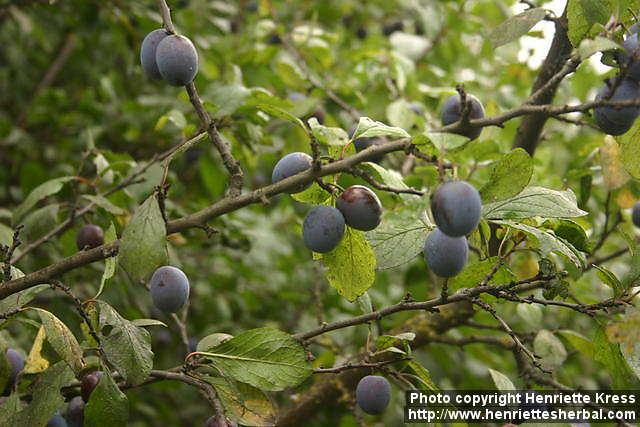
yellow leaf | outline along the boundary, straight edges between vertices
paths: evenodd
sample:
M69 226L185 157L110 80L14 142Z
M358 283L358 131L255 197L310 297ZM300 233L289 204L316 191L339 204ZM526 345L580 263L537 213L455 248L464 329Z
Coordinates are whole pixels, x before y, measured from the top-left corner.
M42 349L44 341L46 337L45 328L41 326L37 334L31 349L27 357L24 369L24 373L31 374L39 373L45 371L50 366L49 361L42 357Z
M621 158L621 151L619 145L612 136L606 136L603 144L600 148L600 162L602 169L603 178L605 186L608 190L619 188L629 181L630 177L628 173L625 170Z

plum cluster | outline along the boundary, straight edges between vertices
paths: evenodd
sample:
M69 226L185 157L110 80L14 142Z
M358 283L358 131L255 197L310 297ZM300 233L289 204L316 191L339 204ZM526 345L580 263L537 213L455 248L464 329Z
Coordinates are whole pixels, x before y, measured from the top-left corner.
M354 185L345 190L336 201L336 206L319 205L314 207L305 217L302 228L303 240L307 248L318 253L328 253L338 246L344 235L347 225L352 228L363 231L370 231L374 229L381 223L382 205L376 194L366 186ZM312 167L313 160L307 153L295 152L286 155L276 163L272 173L272 184L278 182L308 170ZM303 184L295 187L288 192L291 194L300 192L308 188L311 184Z
M596 96L595 101L604 101L617 102L632 101L640 97L640 46L637 33L638 27L633 25L630 33L623 43L623 50L618 59L621 65L622 72L611 79L607 79L604 86L600 88ZM626 133L633 125L640 112L640 106L633 105L622 107L605 105L594 108L594 113L596 124L605 133L616 136Z
M468 257L468 244L466 236L476 229L480 221L482 205L479 193L472 185L465 181L450 181L443 184L436 190L431 199L431 211L437 228L428 235L424 245L423 253L428 266L436 275L446 278L456 276L466 265Z
M364 231L371 231L379 225L381 220L382 208L380 201L375 193L367 187L359 185L353 185L345 190L336 201L336 207L322 205L314 207L305 218L302 229L304 243L310 250L320 253L327 253L336 248L342 239L346 225L354 229Z
M382 413L389 404L391 395L391 388L389 383L383 376L369 375L362 378L359 382L356 388L356 401L359 407L367 414L376 415Z
M156 29L148 34L144 39L141 46L140 57L142 68L149 77L156 80L164 79L169 84L175 86L183 86L192 82L198 71L198 54L191 40L186 37L181 35L171 34L164 29Z

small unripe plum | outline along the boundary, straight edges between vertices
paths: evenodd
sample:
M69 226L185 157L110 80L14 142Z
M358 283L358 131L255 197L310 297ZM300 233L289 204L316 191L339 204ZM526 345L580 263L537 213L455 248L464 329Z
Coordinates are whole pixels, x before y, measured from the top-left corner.
M451 181L443 184L436 190L431 199L431 210L436 224L442 232L452 237L458 237L467 235L475 229L480 221L482 205L480 196L477 190L470 184L465 181Z
M282 180L298 174L311 168L313 161L312 157L305 153L299 152L295 152L286 155L276 163L272 173L272 183L276 183ZM289 191L290 194L298 193L309 187L311 183L299 186Z
M156 54L156 60L159 72L165 81L174 86L183 86L192 82L198 71L198 54L192 42L186 37L179 35L171 35L166 37L157 45Z
M595 120L597 124L602 131L608 134L616 136L624 134L630 129L640 112L640 107L636 106L630 106L621 108L617 108L612 106L599 106L594 109ZM605 100L613 102L628 101L633 100L640 97L640 86L633 80L627 78L620 80L613 80L601 88L596 97L596 101Z
M3 392L3 396L8 396L11 392L17 382L19 375L23 369L25 364L25 358L17 351L11 348L6 350L6 358L10 366L10 374L4 391Z
M68 425L64 417L62 417L58 411L48 422L45 427L68 427Z
M214 415L213 417L208 418L206 422L205 423L205 427L238 427L238 424L227 419L226 418L224 424L220 424Z
M304 244L311 250L318 253L325 253L329 252L339 245L345 231L345 221L343 216L339 210L330 206L321 205L313 208L308 214L304 220L302 229Z
M637 227L640 227L640 202L638 202L633 206L632 211L632 220L633 224Z
M425 242L423 253L428 267L432 271L438 276L446 278L453 277L462 271L467 262L468 256L468 243L466 237L449 237L440 230L436 228L428 236Z
M156 29L148 34L144 39L141 46L140 57L141 64L143 69L148 76L154 79L158 80L162 79L156 60L156 52L158 44L170 34L163 29Z
M82 427L84 422L84 408L85 404L81 396L76 396L69 402L66 413L66 420L70 427Z
M389 404L391 395L391 388L389 383L384 377L371 375L362 378L359 382L356 389L356 400L358 405L365 413L374 415L382 413Z
M442 110L441 118L443 125L446 126L460 121L462 117L462 107L460 95L454 95L445 100ZM483 105L474 95L466 94L467 103L470 107L469 115L468 116L469 120L474 120L484 118L485 114ZM472 140L473 140L479 137L482 131L482 127L475 127L477 128L466 129L458 133Z
M346 189L336 201L336 207L341 212L344 217L346 224L355 229L365 231L370 231L376 228L379 224L381 220L382 208L380 201L375 193L367 187L359 185L355 185Z
M164 266L157 269L152 276L150 280L150 288L153 304L159 309L167 313L173 313L179 310L188 301L190 287L187 276L178 268L171 266Z
M92 249L101 246L104 242L104 233L101 227L97 225L91 224L86 224L77 232L76 242L78 250L88 249Z
M89 373L82 378L81 385L81 391L82 399L86 402L88 402L91 394L94 390L98 384L104 372L98 371L93 372Z

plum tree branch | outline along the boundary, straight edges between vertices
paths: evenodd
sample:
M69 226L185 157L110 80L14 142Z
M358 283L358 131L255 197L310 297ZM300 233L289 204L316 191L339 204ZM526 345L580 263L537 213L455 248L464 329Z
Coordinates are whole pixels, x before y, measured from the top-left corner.
M360 163L368 161L382 154L409 149L411 145L408 140L404 139L377 146L374 146L341 160L326 164L317 170L312 169L253 191L241 194L235 198L230 195L199 211L167 223L167 233L171 234L194 228L203 228L208 221L220 216L237 210L252 204L261 203L266 199L312 182L319 177L345 172ZM82 251L19 278L12 280L0 285L0 299L28 288L40 284L47 283L53 278L72 270L116 255L119 247L119 240L112 242L90 250Z
M425 301L416 302L411 300L405 299L399 303L365 314L351 318L326 324L307 332L294 335L294 337L300 340L305 341L328 332L373 321L392 314L404 311L409 311L424 310L433 312L437 312L437 307L467 300L474 298L482 294L496 292L502 290L511 290L515 292L527 291L539 287L547 281L555 277L535 276L531 278L499 286L491 285L477 286L469 288L465 288L445 298L442 296Z
M535 104L547 104L552 101L562 79L573 70L574 61L569 60L567 68L565 66L573 48L568 38L567 7L561 17L555 19L555 34L547 55L541 67L537 78L532 89L532 94L526 103ZM543 128L549 116L543 113L528 115L522 122L519 127L513 144L515 148L519 147L525 149L530 155L534 153Z

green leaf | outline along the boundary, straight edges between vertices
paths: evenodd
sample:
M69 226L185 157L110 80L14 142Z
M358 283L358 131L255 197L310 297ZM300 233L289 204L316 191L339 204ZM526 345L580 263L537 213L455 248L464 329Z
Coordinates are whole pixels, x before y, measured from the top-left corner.
M5 426L16 426L19 421L18 419L22 406L19 394L17 393L11 393L4 401L0 406L0 425Z
M605 267L596 265L594 263L593 267L597 270L597 274L600 279L613 290L615 299L621 296L625 293L626 289L614 274L609 270Z
M124 318L108 304L102 301L94 301L99 307L99 327L102 345L109 361L128 382L133 385L138 385L147 379L153 366L153 353L151 349L151 338L149 332Z
M105 266L101 280L100 286L98 291L94 298L98 298L102 293L108 281L114 276L116 268L117 263L118 255L105 259ZM116 240L117 238L115 227L112 222L104 235L104 241L106 245Z
M51 230L52 224L56 224L60 207L60 204L54 203L35 210L27 214L22 221L23 228L21 236L29 241L34 241Z
M603 52L611 50L620 49L620 45L614 41L608 38L599 36L592 39L585 39L581 41L579 47L578 52L580 56L581 60L585 60L595 54L599 52Z
M225 415L233 421L246 426L274 426L277 418L277 413L275 408L268 396L260 390L247 384L214 377L205 377L204 379L214 387L225 410Z
M268 104L264 104L260 103L255 105L256 108L270 115L293 123L297 125L306 132L307 130L303 122L297 117L284 109L274 105Z
M377 337L375 341L376 347L377 352L387 349L393 346L402 346L406 343L414 340L416 335L417 334L410 332L394 335L382 335Z
M127 212L125 210L115 205L106 198L102 196L98 195L83 195L82 197L86 199L108 212L114 215L123 215Z
M470 139L464 136L456 134L450 133L426 133L425 135L438 150L443 153L449 151L455 150L464 146L470 142Z
M155 319L152 319L143 318L139 319L135 319L131 321L132 324L138 327L160 326L167 327L168 327L165 323L159 320Z
M488 369L490 375L494 383L498 390L503 391L513 391L517 389L512 382L507 376L500 372L492 369Z
M137 209L128 225L123 231L118 258L120 264L135 283L148 278L153 271L161 265L166 264L167 260L166 227L156 198L153 194Z
M539 331L534 340L533 345L535 354L541 358L540 362L545 369L550 370L555 370L563 364L567 357L567 353L565 348L561 341L549 331L544 329Z
M425 389L433 391L439 391L439 389L432 379L429 371L419 363L413 360L407 362L407 366L416 374L421 383L421 385L417 388L421 389Z
M570 190L562 191L558 191L540 187L528 187L517 195L509 199L494 203L490 203L483 206L483 216L488 219L524 219L536 217L551 218L566 218L583 216L589 214L578 208L576 199L574 193Z
M611 14L611 8L609 0L569 0L567 7L568 31L568 36L573 46L578 47L583 39L589 35L594 24L599 23L605 25Z
M479 284L491 273L496 264L500 262L499 257L493 257L480 261L476 261L467 265L461 273L454 277L449 279L448 285L451 290L455 290L467 287L471 287ZM488 284L497 285L508 284L516 279L515 275L505 266L501 266L492 277Z
M359 167L374 177L377 181L395 189L405 189L409 188L404 181L402 176L398 171L387 169L373 162L364 162ZM410 195L404 195L404 196L414 198Z
M584 355L589 358L594 358L594 346L593 342L586 337L577 332L570 330L562 330L558 333L564 338L578 351Z
M127 397L120 390L110 374L105 374L100 377L99 382L91 394L84 410L84 427L123 427L127 425L129 414L129 405Z
M593 340L594 350L594 360L600 363L604 368L608 370L611 375L614 389L630 389L633 383L631 379L634 375L627 363L621 352L618 344L612 343L609 340L604 329L598 325L595 336Z
M565 256L569 260L578 268L582 269L586 264L585 254L579 251L569 243L563 239L557 236L550 230L540 229L527 225L510 221L493 221L496 223L517 229L529 235L539 247L544 257L552 252Z
M488 37L492 45L496 48L511 42L526 34L540 21L545 17L546 11L542 8L532 8L508 19L491 31Z
M76 338L66 325L59 319L51 313L45 310L37 308L33 308L38 314L42 322L42 326L44 327L47 339L55 351L69 366L77 375L84 368L85 364L83 358L83 352Z
M307 359L305 350L298 341L291 336L279 330L270 328L260 328L244 332L203 354L210 358L213 365L230 377L237 381L249 384L262 390L275 391L298 385L312 374L311 365Z
M380 122L371 119L367 117L361 117L357 127L352 138L353 140L361 138L383 136L388 136L394 138L410 138L410 135L403 129L396 127L392 127Z
M3 244L9 246L12 244L13 238L13 230L9 227L2 223L0 223L0 244Z
M344 147L349 141L349 136L343 129L335 127L327 127L319 124L318 120L314 117L308 120L311 131L320 144L331 146L337 146Z
M366 236L375 252L378 270L384 270L394 268L409 262L421 253L427 236L432 227L427 226L421 218L426 218L425 210L428 206L428 202L421 198L416 198L405 208L396 210L384 211L381 223L376 229L367 233Z
M175 109L173 109L168 112L159 118L155 127L155 131L160 130L169 122L181 130L185 128L187 124L186 118L182 112Z
M391 125L403 129L411 129L414 125L416 120L416 116L409 103L403 99L398 99L386 107L386 115Z
M533 161L527 152L521 148L517 148L496 161L491 166L489 179L480 191L482 201L486 203L501 201L517 195L528 185L533 173Z
M40 292L50 288L49 285L43 284L44 285L39 285L29 288L0 300L0 313L5 313L23 307L33 300ZM12 278L25 276L17 269L11 269L16 274L12 274ZM7 320L0 320L0 325L6 321Z
M532 329L537 329L540 327L543 317L542 310L540 306L535 304L531 304L521 303L516 306L516 311L519 317L523 320L528 327Z
M49 420L64 403L64 397L60 394L60 389L74 379L74 375L69 369L66 363L60 362L54 365L38 376L32 387L33 392L31 401L28 406L21 411L17 416L17 421L9 425L20 426L45 426Z
M376 259L373 250L364 237L364 233L347 227L343 238L339 245L332 251L322 255L322 260L327 269L326 276L331 286L335 288L340 294L352 302L370 288L375 280Z
M196 350L197 351L205 352L211 349L232 338L234 336L224 333L214 333L204 337L204 338L199 341L197 345Z
M36 187L18 207L14 210L13 217L13 223L17 225L24 215L30 210L41 200L57 193L62 189L64 184L76 178L72 176L66 176L47 181Z
M636 121L630 130L623 135L616 138L620 146L620 158L625 169L631 176L637 179L640 179L640 120L636 120Z
M304 203L315 205L320 205L327 204L331 198L330 194L315 182L310 186L310 187L300 193L292 194L291 197L295 200L299 202Z

